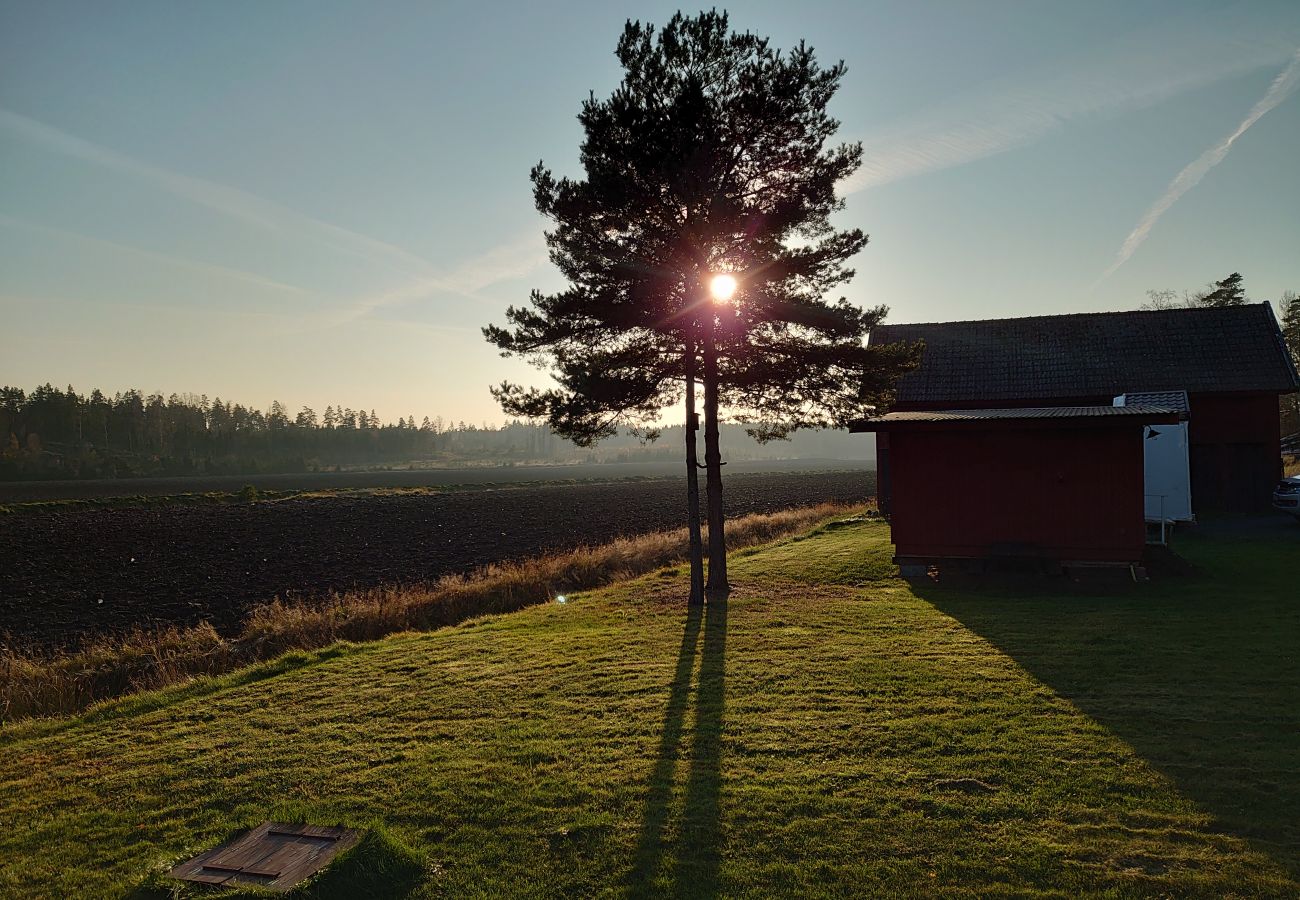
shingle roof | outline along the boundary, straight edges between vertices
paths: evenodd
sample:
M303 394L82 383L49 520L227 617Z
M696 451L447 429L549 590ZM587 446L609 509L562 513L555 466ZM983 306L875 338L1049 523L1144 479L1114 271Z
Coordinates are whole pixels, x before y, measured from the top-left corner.
M1086 423L1091 420L1133 419L1137 425L1143 422L1173 422L1178 420L1178 410L1170 408L1148 405L1128 405L1119 407L1111 406L966 409L892 412L886 415L859 421L850 426L850 431L857 432L887 430L894 426L927 423L967 423L1000 422L1020 420L1067 420L1073 423Z
M1093 313L960 322L878 326L871 334L871 344L924 340L926 347L919 367L899 380L897 404L978 402L993 405L1001 402L1113 396L1133 391L1246 392L1289 392L1300 389L1300 380L1283 344L1279 327L1268 302L1234 307Z

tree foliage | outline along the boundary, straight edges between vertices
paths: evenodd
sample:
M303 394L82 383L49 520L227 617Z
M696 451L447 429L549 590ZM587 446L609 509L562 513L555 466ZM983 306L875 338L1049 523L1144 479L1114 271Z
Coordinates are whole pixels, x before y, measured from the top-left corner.
M1287 291L1282 294L1279 303L1282 313L1280 325L1285 343L1296 366L1300 368L1300 295L1293 291ZM1281 425L1283 434L1292 434L1300 432L1300 394L1291 394L1280 397L1280 406L1282 418Z
M1300 365L1300 295L1293 291L1286 291L1281 295L1280 304L1282 313L1281 322L1281 328L1286 344L1289 349L1294 360Z
M541 162L531 171L536 208L554 224L546 235L551 258L569 287L552 295L533 291L530 305L507 310L508 326L487 326L484 336L506 355L521 355L550 370L558 386L541 391L504 382L492 392L508 414L544 418L556 432L586 446L626 427L645 428L682 395L684 347L696 328L716 339L720 402L747 417L762 438L786 436L792 429L840 425L890 401L895 378L916 360L914 347L864 347L865 334L887 313L883 305L867 310L825 298L855 274L846 264L868 241L859 229L836 230L830 216L844 205L834 186L861 165L861 145L829 143L839 124L826 110L846 70L842 63L824 69L804 43L783 53L758 36L731 32L725 12L674 17L661 29L629 21L616 48L624 79L611 96L582 103L581 179L558 177ZM706 280L713 272L733 272L741 286L735 303L717 306L707 299Z
M1192 292L1185 289L1180 292L1172 289L1146 290L1148 302L1142 305L1142 309L1155 310L1185 308L1237 306L1251 302L1245 293L1243 275L1234 272L1223 279L1211 283L1204 289Z
M1210 290L1199 296L1197 305L1212 307L1242 306L1247 300L1244 289L1242 274L1234 272L1225 278L1214 283Z

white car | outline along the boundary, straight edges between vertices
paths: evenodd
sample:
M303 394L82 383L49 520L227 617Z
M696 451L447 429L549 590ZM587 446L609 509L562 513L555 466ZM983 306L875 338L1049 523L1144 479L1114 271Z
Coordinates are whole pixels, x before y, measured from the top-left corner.
M1272 506L1277 510L1295 516L1300 522L1300 474L1283 479L1279 482L1272 495Z

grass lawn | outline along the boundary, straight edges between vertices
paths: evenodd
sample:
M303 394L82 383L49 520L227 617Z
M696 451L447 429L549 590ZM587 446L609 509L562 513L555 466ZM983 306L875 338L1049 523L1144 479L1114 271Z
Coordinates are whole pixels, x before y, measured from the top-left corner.
M1300 543L1290 534L1187 537L1177 547L1200 571L1151 584L1067 589L1061 580L962 589L909 585L892 577L887 526L852 520L734 557L734 599L699 614L684 610L685 571L677 568L549 605L439 631L297 654L237 674L103 705L79 718L18 724L0 735L0 896L101 897L126 895L166 864L268 817L370 826L420 859L414 876L382 855L367 872L389 895L440 896L839 896L861 894L1295 896L1300 890L1300 607L1294 578ZM323 882L318 893L372 894Z

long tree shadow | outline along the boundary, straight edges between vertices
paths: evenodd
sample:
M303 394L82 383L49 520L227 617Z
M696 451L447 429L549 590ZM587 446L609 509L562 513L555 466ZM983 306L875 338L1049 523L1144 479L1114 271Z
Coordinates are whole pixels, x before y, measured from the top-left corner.
M1300 637L1300 611L1286 588L1283 565L1274 562L1263 578L1254 573L1244 589L1230 568L1204 579L1153 585L1130 595L1084 598L1056 594L1050 587L1009 596L999 589L957 590L926 584L915 588L915 593L1016 660L1024 669L1125 742L1174 782L1180 792L1216 818L1214 829L1239 836L1283 866L1294 877L1300 876L1300 777L1300 670L1295 649Z
M728 607L725 600L710 602L706 607L703 648L696 699L696 719L677 858L675 883L679 895L710 897L716 895L721 852L720 841L721 739L725 702L725 650Z
M629 885L632 897L661 897L670 892L656 879L668 876L662 870L667 856L676 856L670 895L697 897L716 896L719 858L721 762L720 735L724 710L727 609L726 601L717 601L689 609L667 705L654 767L647 782L647 797ZM672 813L677 766L686 737L690 739L688 771L681 819L675 847L670 847L665 839ZM702 656L695 698L695 721L688 734L685 717L691 704L691 683L701 628L704 632Z

